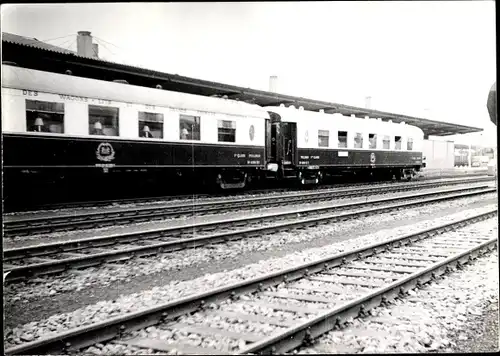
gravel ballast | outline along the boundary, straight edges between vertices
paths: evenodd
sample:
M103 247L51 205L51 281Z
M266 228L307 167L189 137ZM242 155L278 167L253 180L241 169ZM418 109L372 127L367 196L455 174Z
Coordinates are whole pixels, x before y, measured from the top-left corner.
M298 354L337 353L397 353L420 352L471 352L475 350L486 352L498 351L498 323L490 322L484 338L478 338L474 330L483 330L483 320L498 320L498 251L495 251L465 266L463 270L455 271L445 277L425 285L424 289L411 291L409 297L395 301L387 307L379 307L372 310L372 315L361 319L354 319L348 327L342 330L330 332L317 339L313 346L299 349ZM493 237L497 236L497 228L491 229L485 222L477 225L484 225L483 234Z
M293 253L282 258L275 258L246 266L232 271L209 274L193 280L184 282L174 281L170 283L137 293L121 296L113 300L103 300L72 312L54 315L45 320L32 322L13 329L7 326L5 330L6 336L5 342L6 346L16 344L48 335L54 332L99 321L114 316L167 302L174 299L232 283L306 262L315 260L326 256L360 247L369 244L386 240L396 236L427 228L487 211L496 206L491 205L480 208L466 210L459 213L417 223L413 225L384 230L349 241L337 243ZM29 299L29 292L23 296L15 296L22 299L16 302L28 307ZM329 225L317 228L316 235L323 235L328 232ZM35 295L44 290L38 285L30 291ZM300 236L306 235L315 229L310 229L295 234ZM489 226L496 225L496 219L489 219ZM432 215L432 208L427 208L426 212ZM294 233L289 233L288 238L294 237ZM97 288L90 283L89 288ZM68 282L62 282L63 286Z
M4 217L16 216L29 218L30 217L43 215L52 216L58 216L70 214L82 214L95 212L140 207L152 207L205 202L215 202L235 199L233 200L261 197L278 197L292 195L308 191L306 188L302 190L278 191L270 191L263 193L257 193L253 194L249 192L242 194L238 194L216 197L206 197L198 198L194 194L192 199L185 197L182 198L173 196L166 200L152 198L144 202L124 203L116 202L102 206L94 206L74 208L41 209L34 211L4 213ZM478 177L464 177L462 172L458 172L457 176L443 175L441 171L427 173L428 177L422 176L422 179L415 182L409 182L412 184L421 181L427 181L427 183L446 181L452 182L458 180L469 179L473 180ZM326 193L340 189L346 189L367 188L371 183L359 184L341 184L327 188L319 188L309 191ZM380 188L394 184L394 182L380 182ZM405 182L397 184L408 184ZM484 170L485 176L487 171Z
M36 297L51 296L61 292L78 291L99 286L105 286L117 281L130 281L133 277L144 276L170 271L178 271L205 262L216 263L256 251L264 252L284 246L301 244L331 236L331 239L323 239L322 245L328 244L334 241L342 240L343 233L350 230L359 230L360 222L358 219L335 223L300 231L281 232L254 238L245 238L241 240L213 245L209 245L198 248L162 254L147 258L137 258L117 264L108 263L100 267L92 267L86 269L66 272L56 276L42 276L23 282L5 286L4 292L12 302L16 302ZM448 202L443 202L401 211L396 211L365 217L361 223L366 226L376 226L386 222L397 221L404 221L423 214L430 216L434 213L439 213L445 205L449 211L453 208L461 208L482 200L481 196ZM295 250L299 251L305 247L297 246ZM404 226L401 231L405 231L410 227Z
M450 283L441 284L437 283L433 290L432 285L420 292L410 291L410 298L394 301L394 308L377 308L373 310L374 317L361 320L350 320L352 327L339 332L330 333L319 340L318 345L325 339L331 338L331 334L337 334L333 344L336 349L343 344L343 338L349 341L348 347L359 346L354 352L392 352L394 342L389 341L393 334L400 352L436 351L455 344L449 340L449 333L460 329L461 323L467 320L467 315L482 315L479 306L484 299L480 298L471 298L472 288L462 295L462 288L453 289L451 294L443 296L436 301L436 295L439 291L450 287ZM260 294L243 296L234 302L230 300L210 305L206 310L190 315L181 316L177 322L164 324L136 331L126 336L165 340L167 344L180 343L187 345L207 347L226 352L234 352L245 348L246 344L242 339L219 338L177 329L179 324L212 327L232 332L262 336L273 332L274 327L265 328L265 321L257 328L245 320L239 320L235 323L226 317L218 317L219 311L262 316L279 320L293 320L298 323L306 320L308 314L313 313L317 310L325 310L362 294L368 293L371 291L357 286L346 286L352 290L331 298L332 304L309 302L290 299L286 300L286 307L302 307L301 312L296 313L270 309L265 303L276 305L283 303L281 299ZM461 234L471 237L491 238L496 229L491 230L490 221L468 226L460 230ZM287 293L297 282L276 287L271 289ZM431 322L437 311L438 317L446 326L445 330ZM489 281L485 278L475 278L476 284L487 286ZM490 302L494 294L485 289L486 302ZM440 236L451 238L455 236L457 232L451 232ZM378 344L380 350L375 346L379 339L384 340ZM108 349L112 350L113 345L107 345ZM302 294L312 295L313 291ZM482 271L492 272L487 268ZM331 351L322 349L324 353Z
M336 199L328 201L288 204L281 207L272 207L266 208L262 207L245 209L244 207L238 211L230 211L223 213L211 214L192 216L187 215L176 218L169 218L144 222L120 225L91 229L79 229L71 231L65 231L24 236L5 237L4 242L4 249L43 244L51 242L71 241L73 240L118 234L150 231L159 229L190 226L194 224L213 222L223 220L231 219L259 217L273 213L292 213L304 209L335 206L350 203L366 203L375 200L407 196L411 196L411 192L407 191L391 193L361 197L351 197ZM445 186L437 188L417 189L415 192L419 194L449 190L449 189L470 188L485 184L476 183L472 185ZM485 195L471 198L480 198L484 199L495 194L487 194ZM198 233L196 230L192 229L193 235ZM355 207L350 209L359 209L359 207Z

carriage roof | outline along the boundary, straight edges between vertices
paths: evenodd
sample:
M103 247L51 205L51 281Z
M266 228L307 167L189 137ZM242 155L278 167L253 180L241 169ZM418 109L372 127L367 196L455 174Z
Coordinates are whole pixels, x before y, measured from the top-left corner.
M292 121L301 122L305 120L309 123L314 122L317 127L322 125L329 126L333 123L340 128L352 130L359 129L363 132L368 130L372 130L376 133L380 133L395 134L399 133L404 135L423 136L424 134L422 130L416 126L398 123L383 121L372 118L367 119L355 117L345 116L339 113L331 114L319 112L302 110L290 107L267 107L264 109L278 114L287 121Z
M170 107L180 109L201 111L262 118L268 118L267 112L257 105L221 98L216 98L152 88L143 87L122 83L98 80L62 74L46 72L7 65L2 65L2 87L37 91L41 92L102 99L113 101L152 105L160 107Z

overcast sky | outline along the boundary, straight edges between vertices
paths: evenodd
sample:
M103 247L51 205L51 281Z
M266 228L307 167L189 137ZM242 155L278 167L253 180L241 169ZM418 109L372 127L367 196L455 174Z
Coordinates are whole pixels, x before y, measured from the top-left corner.
M490 121L486 107L487 94L496 78L496 52L495 9L493 1L454 1L367 2L185 3L11 5L2 7L2 31L35 38L76 51L76 33L83 30L91 31L102 58L166 72L258 89L267 90L270 75L278 75L278 92L357 106L364 106L364 97L372 96L372 108L387 111L484 128L487 141L496 141L496 130Z

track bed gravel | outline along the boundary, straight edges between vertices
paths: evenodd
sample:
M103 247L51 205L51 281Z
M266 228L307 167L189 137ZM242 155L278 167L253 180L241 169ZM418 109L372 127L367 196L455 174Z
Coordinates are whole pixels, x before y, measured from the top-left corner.
M40 284L32 289L32 298L23 290L24 295L15 296L20 299L15 302L11 299L6 301L6 331L12 341L24 339L32 339L42 334L94 322L126 312L161 303L211 288L224 285L294 265L376 242L383 241L400 234L407 233L467 216L496 207L491 205L481 208L470 206L469 210L449 216L451 211L441 207L442 217L437 219L438 211L426 210L428 215L408 217L400 221L399 227L388 228L387 222L382 222L378 229L383 227L387 229L354 240L331 244L331 240L320 248L311 248L310 242L301 250L281 258L275 258L248 266L250 254L246 253L241 261L244 267L227 272L211 273L190 281L173 280L169 284L167 278L158 278L153 281L144 277L128 282L99 287L91 284L79 292L63 295L57 294L51 298L39 298ZM316 231L317 235L326 235L326 227L321 227ZM350 238L358 237L362 228L356 225L357 236L345 237ZM62 311L67 311L70 313L48 316ZM33 322L11 330L15 326L29 322ZM297 235L311 235L303 231ZM277 251L272 251L273 256L277 255ZM141 291L133 294L128 294L134 291ZM205 271L198 271L199 276ZM206 265L214 265L213 261ZM370 226L372 231L377 228ZM35 320L47 319L40 322ZM171 270L167 275L172 275Z
M32 211L10 212L3 215L7 217L29 217L45 215L50 216L58 216L65 215L69 213L82 214L100 211L140 207L148 207L167 206L180 204L202 202L216 202L230 199L264 197L272 197L292 195L302 192L312 192L331 191L337 189L346 189L365 188L374 183L362 182L355 184L343 183L335 185L329 185L308 189L292 189L288 191L276 191L256 192L248 191L243 193L231 195L231 194L213 197L202 195L201 197L195 194L190 199L186 196L182 197L178 197L172 196L166 199L158 198L152 198L145 201L139 201L126 203L122 203L118 201L103 205L76 207L73 204L66 208L42 209ZM442 180L453 181L453 180L474 179L480 176L474 175L470 177L462 172L457 172L456 176L450 173L444 174L440 171L435 172L429 172L429 177L422 177L416 182L429 180L438 182ZM382 186L394 183L399 184L406 184L406 182L378 182ZM484 169L484 177L488 171Z
M32 245L89 238L106 235L149 231L158 229L190 226L194 224L206 223L229 219L260 217L267 214L276 213L287 213L310 208L315 208L326 207L350 203L363 203L381 199L394 198L411 195L411 191L401 192L389 193L364 197L351 197L320 202L297 203L288 205L285 203L283 207L255 208L246 209L243 207L238 211L230 211L223 213L192 216L184 216L177 218L169 218L161 220L127 224L91 229L83 229L31 235L27 236L22 236L6 237L4 240L4 249L8 249ZM453 185L436 188L427 188L414 190L418 193L424 193L484 185L484 183L476 183L472 185L462 184L454 186ZM196 229L192 229L192 236L198 235Z
M342 330L330 332L317 339L314 345L297 350L299 354L360 353L375 353L476 352L493 352L499 350L498 317L498 250L497 250L465 266L463 270L455 271L444 278L428 284L423 289L410 292L410 296L402 300L397 300L387 307L378 307L372 310L372 316L353 320L350 326ZM497 236L497 226L490 231L491 237Z
M425 216L444 216L463 208L495 203L494 199L488 199L485 195L448 202L436 203L427 206L374 215L362 219L335 223L305 230L295 230L219 244L209 245L194 249L173 252L145 258L137 258L116 264L110 263L103 266L65 272L56 276L37 277L26 282L6 286L6 293L11 296L13 302L34 297L52 296L60 292L74 291L84 293L85 289L122 281L129 282L138 278L144 286L144 277L153 276L153 283L159 283L177 279L182 280L195 278L202 273L217 272L226 269L234 269L246 263L279 256L312 247L317 247L359 236L355 231L367 231L394 226L404 226L409 219ZM169 272L165 277L165 272Z
M458 336L454 335L450 335L450 339L454 341L451 348L453 352L479 353L492 352L499 352L499 307L498 294L497 298L483 309L481 315L470 315L465 327L463 328Z

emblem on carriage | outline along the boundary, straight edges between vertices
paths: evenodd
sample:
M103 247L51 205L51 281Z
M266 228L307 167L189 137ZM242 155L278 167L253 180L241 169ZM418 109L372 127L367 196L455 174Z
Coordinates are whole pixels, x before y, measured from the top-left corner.
M375 153L371 153L370 157L370 161L373 165L374 163L375 165L376 159Z
M249 131L249 136L251 141L255 140L254 139L255 132L254 125L251 125Z
M100 143L98 147L97 146L96 155L97 159L104 162L108 162L112 161L115 157L115 152L111 144L109 143Z
M308 131L305 131L305 135L304 138L306 143L307 143L309 139L309 135Z

